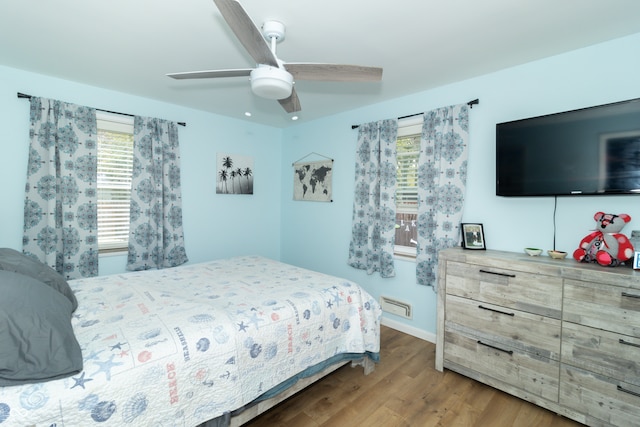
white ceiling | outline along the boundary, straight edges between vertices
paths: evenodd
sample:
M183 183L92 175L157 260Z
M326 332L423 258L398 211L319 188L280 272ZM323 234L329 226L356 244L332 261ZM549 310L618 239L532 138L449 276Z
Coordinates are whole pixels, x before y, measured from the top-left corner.
M640 32L640 0L392 0L239 0L258 27L266 20L276 19L287 25L286 39L278 45L277 55L286 62L322 62L384 67L383 82L363 83L296 82L296 87L302 106L300 121L306 121L413 93L627 35ZM277 102L257 97L251 93L248 77L182 81L167 78L165 73L225 68L251 68L255 65L226 23L211 0L0 0L0 65L12 67L278 127L292 125L290 117ZM253 117L246 119L244 111L252 111Z

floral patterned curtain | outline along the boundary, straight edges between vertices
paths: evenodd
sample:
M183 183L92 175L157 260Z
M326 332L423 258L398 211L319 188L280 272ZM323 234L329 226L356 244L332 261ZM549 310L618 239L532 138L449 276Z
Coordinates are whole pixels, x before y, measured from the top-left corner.
M30 97L30 142L27 179L25 191L23 252L47 264L68 279L96 276L98 272L97 205L96 183L97 179L97 130L95 109L38 97Z
M352 237L350 242L348 264L356 268L366 270L368 274L378 271L382 277L394 277L395 273L393 256L395 233L396 144L398 126L396 118L360 125L358 134L354 201L352 227Z
M449 247L458 246L460 241L460 223L463 211L467 172L468 147L469 139L468 105L463 104L441 108L425 113L421 141L418 176L418 218L417 222L418 234L417 255L416 259L417 267L416 275L418 284L432 286L435 290L438 258L438 251Z
M177 266L188 261L184 245L181 199L179 145L177 127L175 123L159 119L135 116L134 121L134 158L130 212L130 228L127 269L132 270L142 270Z

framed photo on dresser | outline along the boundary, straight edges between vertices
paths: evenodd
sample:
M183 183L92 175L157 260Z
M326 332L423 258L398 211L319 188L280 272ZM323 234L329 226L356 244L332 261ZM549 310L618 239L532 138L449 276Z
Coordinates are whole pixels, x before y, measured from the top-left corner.
M481 250L485 250L486 248L483 227L483 225L479 223L461 223L462 239L462 246L464 249Z

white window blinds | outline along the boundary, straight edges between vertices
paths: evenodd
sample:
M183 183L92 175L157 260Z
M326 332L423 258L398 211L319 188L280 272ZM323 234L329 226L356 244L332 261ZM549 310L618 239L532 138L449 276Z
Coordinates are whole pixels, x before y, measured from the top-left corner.
M133 118L121 116L114 116L98 112L97 116L98 136L97 186L98 194L98 239L100 252L109 252L126 250L128 245L131 184L133 161Z

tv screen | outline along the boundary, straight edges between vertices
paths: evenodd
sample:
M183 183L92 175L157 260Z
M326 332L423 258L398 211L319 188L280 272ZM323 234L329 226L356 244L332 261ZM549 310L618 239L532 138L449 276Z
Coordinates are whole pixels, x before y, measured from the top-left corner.
M496 194L500 196L554 196L577 195L640 194L640 98L621 102L496 124Z

